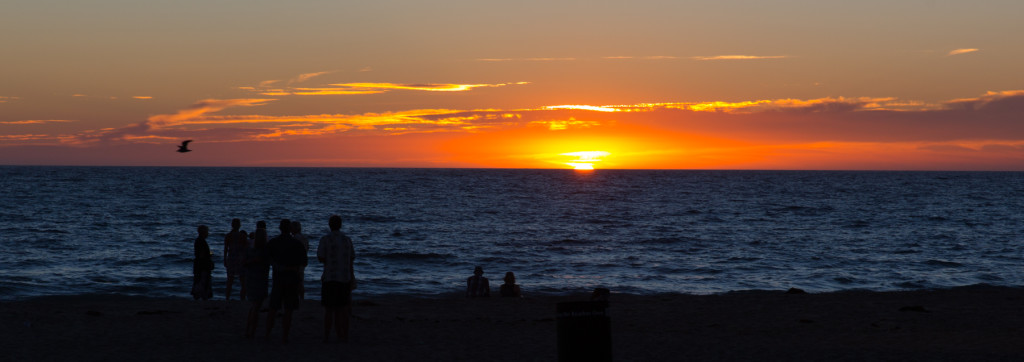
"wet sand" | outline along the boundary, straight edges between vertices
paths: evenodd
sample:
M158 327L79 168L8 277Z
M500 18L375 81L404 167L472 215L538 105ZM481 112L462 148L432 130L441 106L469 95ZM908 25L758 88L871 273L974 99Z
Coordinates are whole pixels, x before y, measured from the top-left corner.
M555 304L562 301L587 300L587 293L576 296L539 296L515 300L499 298L469 300L452 295L429 298L402 296L356 297L350 343L322 343L322 310L317 301L306 301L296 313L289 345L282 344L280 319L269 339L262 337L263 318L256 339L242 337L249 303L166 298L162 299L105 295L41 297L28 300L0 302L0 360L67 360L90 361L109 360L204 361L253 360L454 361L554 361L558 356ZM675 294L644 296L612 294L608 310L614 360L623 361L684 360L1021 360L1024 356L1024 288L973 286L943 290L895 292L848 292L813 294L788 294L783 291L754 291L702 296Z

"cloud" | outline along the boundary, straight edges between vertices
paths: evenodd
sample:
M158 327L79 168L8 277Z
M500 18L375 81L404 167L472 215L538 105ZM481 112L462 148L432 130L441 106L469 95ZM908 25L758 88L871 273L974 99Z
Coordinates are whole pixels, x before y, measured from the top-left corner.
M604 106L600 108L622 111L649 111L659 109L676 109L700 112L736 113L753 113L786 110L796 112L834 112L866 109L875 110L888 110L921 109L926 108L927 104L920 102L904 102L892 97L863 97L853 98L839 97L835 98L828 97L822 98L805 100L797 99L774 99L731 102L717 101L703 102L652 103L620 106Z
M679 58L675 56L606 56L601 59L614 60L627 60L631 59L648 60L673 60Z
M957 49L950 51L947 55L947 56L951 56L969 53L975 52L979 51L979 49L973 48L959 48L961 49Z
M236 107L248 107L264 105L269 102L275 101L277 99L207 99L196 103L187 108L172 115L158 115L150 117L147 121L148 125L154 127L166 127L180 124L191 119L199 118L208 113L218 112L227 108Z
M774 59L780 59L789 58L789 56L766 56L744 55L719 55L717 56L698 56L692 57L692 59L704 61L723 60L751 60Z
M20 98L18 97L0 96L0 103L5 103L12 100L16 100Z
M298 76L289 80L288 84L291 84L304 82L312 78L331 73L334 71L320 71L322 72L305 73Z
M490 87L501 87L511 85L520 85L529 84L529 82L517 82L513 83L487 84L438 84L434 83L412 84L378 83L352 83L332 84L332 86L357 89L378 90L409 90L439 92L451 92L468 91L475 88Z
M553 110L564 109L577 109L593 111L604 112L617 112L622 110L614 107L601 106L579 105L559 105L557 106L547 106L542 108L545 109Z
M74 120L23 120L19 121L0 121L0 124L13 125L24 125L36 124L59 123L64 123L77 122Z
M1010 103L1019 103L1024 96L1024 90L1011 90L995 92L990 91L983 95L978 97L957 99L944 102L945 107L952 109L975 110L996 107Z
M488 62L510 62L514 61L537 62L555 62L574 61L578 58L568 57L533 57L531 58L480 58L476 59L477 61Z
M637 154L661 155L666 160L693 160L689 167L835 168L844 165L867 168L926 168L941 164L961 168L995 168L1010 158L1024 160L1024 125L1018 121L1024 116L1024 90L999 91L937 104L883 97L831 97L812 99L767 99L740 101L649 103L622 105L567 105L522 109L423 109L381 113L272 115L223 112L236 107L258 107L274 99L210 99L121 128L89 130L67 135L16 134L0 137L2 149L9 150L17 145L86 146L148 144L171 144L180 139L195 139L209 145L233 143L256 150L265 147L283 147L281 141L292 145L323 144L322 152L308 157L322 157L337 144L358 144L377 150L400 146L395 139L474 139L478 141L453 150L467 154L465 161L481 157L468 155L473 147L489 147L496 157L513 157L495 150L502 144L518 152L543 140L564 151L601 150L593 144L615 146L620 138L635 140L621 148ZM897 163L896 159L905 155L927 163ZM665 167L670 164L634 163L629 167ZM720 163L725 159L745 159L747 163ZM435 85L405 85L414 88L446 88ZM791 160L803 160L799 167ZM594 141L577 141L588 137Z
M133 99L146 100L153 99L153 97L151 96L134 96L132 97Z
M41 140L51 140L55 138L51 135L39 134L15 134L13 135L0 135L0 140L8 141L13 142L19 142Z
M284 88L239 88L245 90L257 92L262 95L273 96L281 96L296 95L300 96L321 95L357 95L376 94L399 90L404 90L438 92L452 92L469 91L476 88L501 87L512 85L522 85L529 84L529 82L514 82L512 83L488 84L462 84L440 83L407 84L391 83L346 83L330 84L330 87L306 87Z
M261 106L276 99L206 99L198 102L185 109L181 110L176 113L151 116L145 121L132 124L118 128L109 128L85 131L77 134L61 136L61 143L72 145L84 145L98 143L131 141L161 136L161 131L174 134L179 132L181 126L202 118L209 114L233 107Z

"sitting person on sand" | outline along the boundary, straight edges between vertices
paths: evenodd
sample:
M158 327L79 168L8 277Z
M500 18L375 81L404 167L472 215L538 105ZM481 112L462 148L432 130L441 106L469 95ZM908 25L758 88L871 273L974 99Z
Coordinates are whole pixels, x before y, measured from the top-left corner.
M503 297L511 297L522 298L520 286L515 283L515 278L514 273L510 271L506 273L504 279L504 283L500 287L500 295Z
M482 276L484 272L481 266L476 266L474 270L474 276L469 277L467 280L466 298L486 297L490 297L489 283L488 279Z

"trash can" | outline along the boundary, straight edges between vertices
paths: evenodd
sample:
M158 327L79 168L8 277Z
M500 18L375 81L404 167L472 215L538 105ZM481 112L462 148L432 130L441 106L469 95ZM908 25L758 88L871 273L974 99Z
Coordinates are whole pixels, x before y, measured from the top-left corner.
M610 320L606 312L608 301L581 301L577 302L565 302L557 303L557 333L558 361L612 361L612 355L610 325Z

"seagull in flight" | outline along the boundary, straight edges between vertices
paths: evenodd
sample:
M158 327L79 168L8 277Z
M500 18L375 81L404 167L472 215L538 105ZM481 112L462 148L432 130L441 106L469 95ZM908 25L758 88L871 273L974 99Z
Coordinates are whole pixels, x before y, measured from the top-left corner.
M193 141L191 140L187 140L182 142L182 144L178 146L178 148L177 152L181 153L185 153L193 150L188 149L188 144Z

